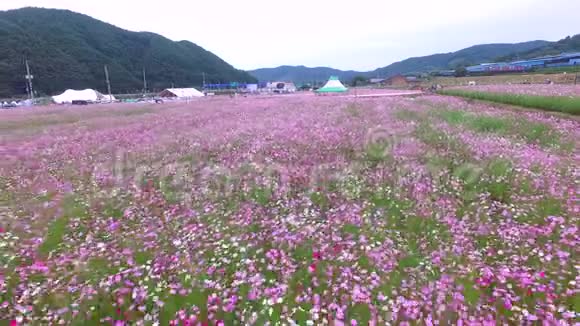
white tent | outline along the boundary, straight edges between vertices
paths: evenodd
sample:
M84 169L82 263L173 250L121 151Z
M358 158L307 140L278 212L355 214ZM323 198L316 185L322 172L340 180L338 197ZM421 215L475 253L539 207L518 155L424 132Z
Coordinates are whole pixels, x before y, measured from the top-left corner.
M93 89L77 90L68 89L60 95L54 96L52 97L54 102L60 104L71 103L74 101L101 102L116 101L112 94L110 98Z
M99 100L102 102L112 102L116 101L116 98L112 95L103 95L102 99Z
M194 88L169 88L162 91L159 95L160 97L173 98L177 98L181 99L197 97L202 97L205 95L202 93Z

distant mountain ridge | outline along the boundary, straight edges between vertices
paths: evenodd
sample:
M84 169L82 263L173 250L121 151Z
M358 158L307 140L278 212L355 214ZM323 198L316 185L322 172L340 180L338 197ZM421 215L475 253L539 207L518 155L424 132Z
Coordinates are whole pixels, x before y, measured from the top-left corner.
M25 73L24 58L28 57L34 77L34 87L38 92L49 95L61 92L68 88L95 88L101 91L105 91L104 65L108 65L113 93L140 92L143 87L143 68L145 68L148 88L154 90L173 86L178 87L201 86L204 72L207 82L255 82L256 79L244 71L238 70L212 53L191 42L185 41L175 42L157 34L145 32L131 32L100 21L85 15L66 10L34 8L24 8L19 10L0 11L0 96L9 96L26 93L24 78Z
M538 40L534 41L510 44L492 44L476 45L454 52L418 57L410 58L373 71L374 74L385 76L397 74L426 72L439 70L454 69L460 66L467 66L487 62L492 62L498 57L510 54L532 50L548 45L551 42L545 41Z
M357 76L363 76L367 78L379 77L383 78L399 74L426 73L436 71L445 70L488 62L494 62L512 58L520 58L525 59L536 56L548 54L555 54L568 51L580 51L580 34L556 42L552 42L540 40L509 44L486 44L472 46L455 52L435 54L427 56L409 58L372 71L345 71L324 67L309 68L302 66L283 66L275 68L266 68L248 71L259 80L290 80L299 83L314 81L324 81L331 75L335 75L344 81L348 81Z
M331 76L336 76L343 80L349 80L362 73L361 72L353 71L346 71L325 67L316 67L312 68L303 66L282 66L275 68L267 68L254 70L248 72L260 80L265 81L292 81L299 84L326 81Z
M564 52L580 52L580 34L578 34L573 36L569 36L563 39L556 42L552 42L544 46L537 48L531 49L527 51L519 52L515 52L508 55L502 57L498 57L496 61L509 61L530 59L539 57L552 55L556 55L560 54Z

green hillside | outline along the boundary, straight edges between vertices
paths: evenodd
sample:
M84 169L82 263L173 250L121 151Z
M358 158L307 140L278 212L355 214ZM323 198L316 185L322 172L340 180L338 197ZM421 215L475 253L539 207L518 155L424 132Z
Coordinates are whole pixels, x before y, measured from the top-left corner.
M557 55L566 52L580 52L580 34L576 35L571 37L569 36L561 40L556 42L552 42L544 46L526 51L520 52L515 52L505 56L496 58L496 62L530 59L545 56L553 55Z
M28 8L0 12L0 97L26 93L24 78L25 73L24 58L28 58L34 77L34 87L40 94L56 94L68 88L94 88L104 91L105 85L103 66L108 65L113 92L118 93L142 91L142 68L147 70L148 89L157 90L174 85L175 87L198 86L202 84L202 73L205 72L207 82L230 81L246 82L255 81L254 77L243 71L236 69L215 55L188 41L175 42L156 34L143 32L130 32L84 15L65 10Z

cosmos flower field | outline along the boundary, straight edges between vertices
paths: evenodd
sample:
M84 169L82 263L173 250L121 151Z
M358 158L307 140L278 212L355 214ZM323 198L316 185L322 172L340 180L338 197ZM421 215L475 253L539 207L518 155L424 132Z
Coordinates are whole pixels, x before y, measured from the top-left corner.
M38 108L0 112L0 320L11 325L33 324L290 325L575 325L580 313L579 243L580 204L578 200L580 121L572 117L511 109L451 97L433 96L351 99L334 97L288 96L262 98L210 99L187 103Z

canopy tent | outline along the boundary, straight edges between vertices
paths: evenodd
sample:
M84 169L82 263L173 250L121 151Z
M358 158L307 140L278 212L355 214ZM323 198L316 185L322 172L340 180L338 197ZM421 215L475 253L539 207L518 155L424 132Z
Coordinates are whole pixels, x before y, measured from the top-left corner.
M53 101L58 104L64 104L71 103L74 101L99 102L115 101L115 98L112 96L104 95L97 91L92 89L76 90L68 89L63 93L59 95L52 97Z
M159 95L159 97L170 98L185 98L202 97L205 95L202 93L194 88L169 88L162 91Z
M326 84L321 88L316 91L316 92L321 93L339 93L346 92L348 89L340 82L339 78L335 76L331 76Z

